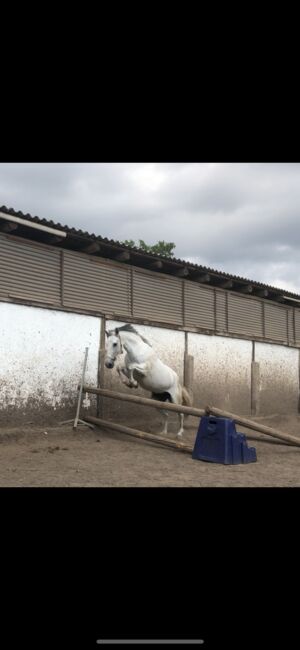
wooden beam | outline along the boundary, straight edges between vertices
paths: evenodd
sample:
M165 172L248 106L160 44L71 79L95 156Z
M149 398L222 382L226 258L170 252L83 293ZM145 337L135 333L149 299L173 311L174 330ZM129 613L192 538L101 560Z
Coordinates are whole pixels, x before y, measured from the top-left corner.
M205 415L205 411L194 407L179 405L167 402L160 401L133 395L113 391L106 389L96 388L92 386L84 385L83 392L85 392L103 396L121 401L124 401L152 407L160 410L175 411L173 412L181 413L198 417Z
M67 236L67 232L63 230L58 229L43 225L34 221L29 221L28 219L13 215L4 213L0 210L0 219L10 222L14 222L27 228L30 228L42 231L54 235L58 235L64 238L68 237Z
M274 295L270 297L272 297L274 301L282 303L285 303L286 301L284 296L280 294L272 294Z
M57 243L62 243L64 241L61 237L57 236L51 236L50 239L47 240L47 244L48 242L50 245L59 244Z
M238 424L250 429L263 433L272 437L277 438L296 446L300 446L300 437L296 437L289 434L286 434L273 428L263 425L259 423L240 416L236 414L225 411L211 406L207 406L205 410L208 415L211 414L220 417L228 418L234 420Z
M160 260L154 260L150 265L150 269L157 270L159 270L163 268L163 262Z
M128 251L124 251L117 254L114 259L118 261L129 261L130 259L130 253Z
M6 222L3 221L2 223L0 220L0 230L7 233L11 232L17 229L19 225L18 223Z
M80 251L89 254L91 254L96 253L100 251L100 244L97 242L92 242Z
M255 290L255 295L259 296L257 297L267 298L269 295L269 291L266 289L257 289L259 290Z
M230 279L228 280L226 280L219 285L221 288L226 289L232 289L234 285L234 281Z
M250 285L247 285L239 286L237 290L239 291L237 292L243 292L241 293L249 294L253 292L253 286L249 284Z
M148 441L177 450L192 454L193 450L193 446L187 445L183 443L163 437L157 434L153 434L130 428L123 425L91 416L84 416L84 421L92 423L103 428L115 430L128 435Z
M203 283L207 283L211 281L211 277L210 274L206 273L207 274L203 274L197 275L194 279L195 281Z
M179 270L174 274L178 277L187 277L189 275L189 271L187 267L185 267Z
M285 301L289 301L291 303L296 303L300 304L300 300L292 297L290 296L289 296L283 295L285 296L281 296L283 297Z

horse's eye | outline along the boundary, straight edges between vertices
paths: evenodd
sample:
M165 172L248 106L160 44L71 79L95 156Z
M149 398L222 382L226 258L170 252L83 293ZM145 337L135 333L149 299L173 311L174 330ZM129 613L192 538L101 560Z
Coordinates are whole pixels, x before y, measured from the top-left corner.
M116 345L117 347L117 343L113 343L114 348Z

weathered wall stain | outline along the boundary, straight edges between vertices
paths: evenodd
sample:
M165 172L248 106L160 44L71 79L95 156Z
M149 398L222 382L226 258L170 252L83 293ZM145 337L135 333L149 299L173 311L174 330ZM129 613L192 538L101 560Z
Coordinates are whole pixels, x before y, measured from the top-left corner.
M29 419L58 417L62 419L74 416L78 396L77 387L81 377L85 346L89 347L86 383L94 385L98 384L98 361L102 318L7 303L0 303L0 422L4 423ZM224 337L190 333L150 326L136 325L137 330L149 339L160 358L177 372L182 383L183 377L185 338L189 354L194 355L194 405L201 407L210 404L234 412L247 415L251 415L251 378L252 342ZM255 362L259 364L257 416L271 413L297 413L299 394L299 350L278 345L255 342ZM103 416L128 420L141 416L141 422L157 416L154 410L105 399ZM104 386L117 391L131 392L119 379L117 371L104 369ZM111 320L106 322L105 329L111 329L125 322ZM131 393L149 396L149 392L133 388ZM92 411L96 406L96 396L89 395ZM170 418L177 419L174 413Z
M41 413L45 408L55 415L56 411L63 412L67 409L73 408L77 398L77 386L81 378L85 346L89 347L89 352L86 379L88 383L97 384L98 357L101 322L99 318L5 303L0 303L0 415L2 422L8 413L25 416L36 411Z
M214 336L208 336L190 333L188 337L188 353L194 356L194 405L203 408L208 404L241 414L249 414L251 407L251 370L252 348L251 342Z
M255 361L259 363L259 379L258 402L259 402L258 413L266 415L272 413L276 413L280 414L297 412L298 407L299 389L299 350L270 344L259 343L255 343Z

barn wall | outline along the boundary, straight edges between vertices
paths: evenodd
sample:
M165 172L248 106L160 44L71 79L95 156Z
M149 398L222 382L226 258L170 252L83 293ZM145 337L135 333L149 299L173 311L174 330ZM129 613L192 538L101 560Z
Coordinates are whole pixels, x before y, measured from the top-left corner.
M38 307L60 308L80 313L84 311L98 317L140 320L157 327L164 325L168 328L177 327L202 334L215 333L232 338L253 339L264 342L272 342L288 346L300 347L300 309L251 295L245 295L225 289L205 285L200 282L173 276L169 274L143 268L76 251L67 250L2 233L0 233L0 299L12 303L21 301L25 304L34 304Z
M77 386L81 377L85 347L89 347L89 353L86 379L88 383L97 384L98 360L101 320L95 317L0 302L0 422L8 424L12 426L19 421L36 420L44 420L50 417L64 419L65 414L74 417L77 397Z
M209 404L242 415L267 415L271 413L297 413L299 397L299 350L282 346L255 342L254 351L252 342L224 337L189 333L185 344L185 333L167 329L137 325L137 329L152 343L160 358L177 371L183 382L184 351L194 356L194 405L202 408ZM156 416L154 410L105 399L103 402L105 406L104 415L111 418L115 417L124 421L137 419L140 423ZM128 392L130 389L121 384L116 370L105 370L104 386L113 390ZM106 330L125 323L118 321L106 321ZM150 395L141 389L131 389L133 394ZM253 361L258 365L258 373L252 373ZM257 396L256 410L253 411L253 395ZM172 421L176 421L175 414Z
M85 346L89 346L89 352L86 383L98 385L98 360L102 319L97 317L8 303L0 301L0 423L12 426L20 422L72 418L75 413L78 383L81 376ZM279 345L258 342L254 344L250 341L218 336L184 332L167 328L142 325L138 324L137 328L152 344L159 357L177 371L183 383L184 351L194 356L194 404L200 407L210 404L241 414L250 415L253 391L257 397L256 415L266 415L270 413L297 413L299 398L299 350ZM103 415L124 421L129 420L141 423L161 419L154 410L102 398ZM114 390L129 392L128 388L121 384L116 370L105 369L103 386ZM121 325L127 321L108 320L105 324L106 330ZM150 395L145 391L132 389L132 394ZM96 407L96 397L90 396L93 412ZM251 373L253 359L257 365L257 373ZM172 414L171 421L177 424L176 415Z
M265 415L272 413L294 413L298 411L299 388L299 351L295 349L269 344L259 343L255 343L255 361L259 364L258 381L258 414Z
M194 356L194 404L200 408L210 405L241 414L250 414L251 408L251 377L252 343L248 341L189 333L188 338L188 353Z

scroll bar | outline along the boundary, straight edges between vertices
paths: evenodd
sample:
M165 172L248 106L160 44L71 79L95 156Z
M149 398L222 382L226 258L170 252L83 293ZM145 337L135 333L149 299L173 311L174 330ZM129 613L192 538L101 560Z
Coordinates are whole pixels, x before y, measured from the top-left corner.
M166 644L173 645L171 644L183 645L187 644L192 645L202 645L205 641L202 639L188 639L184 640L174 639L166 639L162 640L156 639L135 639L131 640L127 639L119 639L115 640L111 639L97 639L96 643L100 645L125 644L123 645L138 644L144 644L155 645Z

